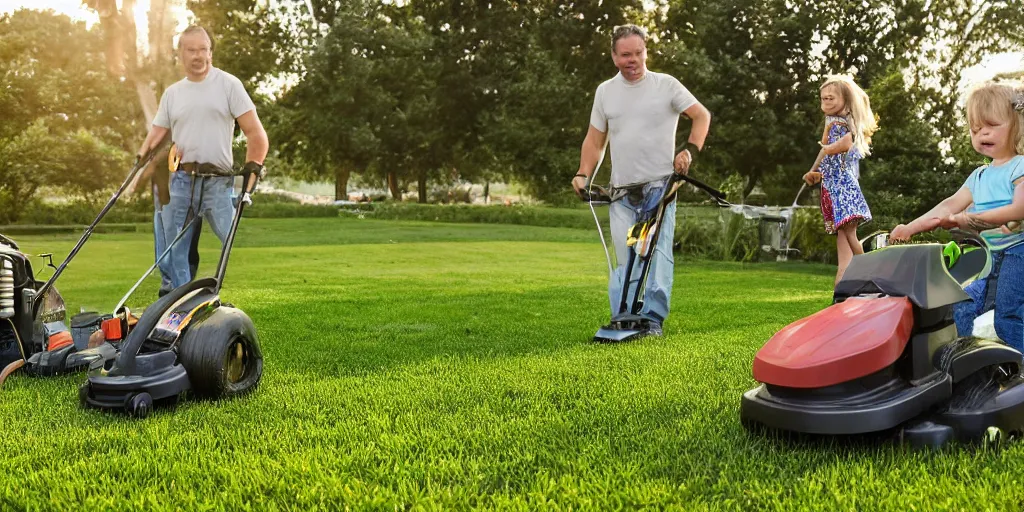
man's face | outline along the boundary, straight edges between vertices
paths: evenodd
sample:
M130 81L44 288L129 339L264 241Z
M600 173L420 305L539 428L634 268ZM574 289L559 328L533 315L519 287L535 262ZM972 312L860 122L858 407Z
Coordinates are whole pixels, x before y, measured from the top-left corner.
M640 36L635 35L631 35L616 41L613 53L613 60L615 65L626 79L630 81L634 81L640 79L644 74L646 67L646 49L644 41Z
M206 34L202 32L194 32L181 37L179 43L181 60L186 73L191 77L204 77L208 72L212 62L212 53L210 40Z

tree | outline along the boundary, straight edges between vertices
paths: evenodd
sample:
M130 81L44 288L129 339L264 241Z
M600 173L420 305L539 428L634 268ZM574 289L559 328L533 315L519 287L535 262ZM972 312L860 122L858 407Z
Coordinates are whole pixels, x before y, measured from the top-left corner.
M103 73L104 41L98 33L87 31L83 23L73 23L69 18L49 12L21 10L0 16L0 74L6 77L5 87L0 89L0 115L5 121L0 126L0 196L7 221L17 221L24 207L43 185L62 187L69 192L87 195L108 185L124 168L120 166L129 159L125 148L131 144L140 117L131 88Z

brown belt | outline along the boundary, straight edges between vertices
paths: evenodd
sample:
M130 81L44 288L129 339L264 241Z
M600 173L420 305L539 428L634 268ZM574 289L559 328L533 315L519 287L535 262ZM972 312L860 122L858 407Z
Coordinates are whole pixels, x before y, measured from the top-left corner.
M213 164L208 163L188 162L180 162L177 169L178 172L185 172L191 174L216 175L219 176L230 176L234 174L229 171L225 171Z

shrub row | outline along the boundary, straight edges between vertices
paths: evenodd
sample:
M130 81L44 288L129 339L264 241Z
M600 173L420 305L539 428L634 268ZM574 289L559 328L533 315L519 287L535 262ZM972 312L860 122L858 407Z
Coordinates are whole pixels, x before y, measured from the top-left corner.
M447 205L384 202L337 205L314 205L302 204L283 196L265 193L246 210L246 215L258 218L332 217L357 215L363 218L461 223L487 223L593 229L594 219L588 207L561 208L515 205L511 206ZM764 250L758 221L711 206L679 204L673 241L675 251L698 258L749 262L775 259L775 255ZM28 206L21 216L19 224L2 227L0 232L11 234L75 233L92 221L100 206L81 201L57 204L36 202ZM790 253L789 258L834 264L836 258L835 237L824 233L821 211L815 208L797 209L791 222L789 246L796 251ZM149 197L125 198L109 213L97 230L103 232L148 231L152 217L152 203ZM871 223L861 227L858 234L862 238L874 231L891 229L900 220L876 217ZM603 224L607 225L607 208L600 208L597 213ZM943 241L945 236L940 233L922 238Z

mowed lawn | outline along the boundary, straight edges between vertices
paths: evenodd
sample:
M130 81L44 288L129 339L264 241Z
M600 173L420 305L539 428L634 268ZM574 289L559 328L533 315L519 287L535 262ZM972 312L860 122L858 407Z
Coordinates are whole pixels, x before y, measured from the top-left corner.
M338 219L246 219L240 231L222 297L248 311L259 329L266 365L260 389L246 398L221 402L186 402L141 420L79 408L76 391L82 374L41 380L16 373L0 388L0 510L142 510L485 509L882 510L1020 510L1024 505L1024 444L996 450L956 446L936 452L910 450L886 442L788 442L746 433L738 421L739 396L755 384L749 372L755 351L779 328L830 303L833 267L798 263L746 265L677 259L672 314L663 337L616 345L593 344L589 337L608 318L604 256L595 232L573 229ZM96 234L58 284L70 307L109 310L151 261L151 237L146 233ZM26 252L67 254L76 236L18 236ZM213 271L217 240L208 230L203 236L203 273ZM157 283L151 277L134 303L138 308L153 299Z

